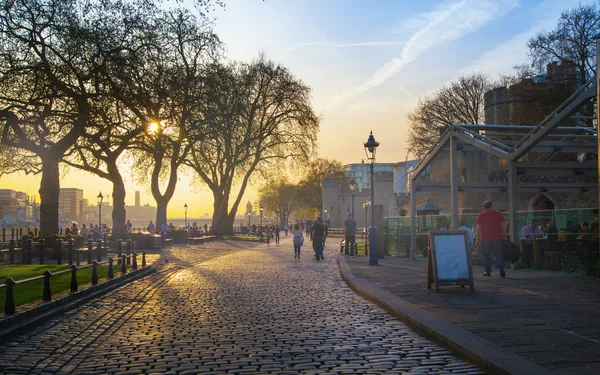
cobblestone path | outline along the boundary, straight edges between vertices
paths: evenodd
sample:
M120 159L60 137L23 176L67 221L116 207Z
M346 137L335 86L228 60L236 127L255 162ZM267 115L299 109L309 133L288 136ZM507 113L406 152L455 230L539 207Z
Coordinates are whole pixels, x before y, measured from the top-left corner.
M325 262L315 262L306 245L300 260L294 259L291 241L285 238L279 246L237 242L217 241L197 247L173 247L157 261L158 273L130 284L58 317L35 329L0 345L0 372L8 374L183 374L268 374L313 374L483 374L480 370L419 336L382 309L356 295L340 278L333 246L327 249Z

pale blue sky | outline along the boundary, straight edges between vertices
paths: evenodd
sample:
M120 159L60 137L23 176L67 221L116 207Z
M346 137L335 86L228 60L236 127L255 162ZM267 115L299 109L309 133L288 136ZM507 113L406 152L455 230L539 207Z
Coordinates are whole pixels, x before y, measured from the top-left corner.
M361 143L365 141L371 128L381 144L378 160L387 162L402 161L406 156L407 123L406 115L420 97L461 75L476 72L490 74L495 78L501 73L512 73L512 66L527 62L526 41L541 30L554 28L562 10L578 5L579 0L491 0L410 1L274 0L225 0L226 7L211 13L215 20L215 29L226 46L227 56L235 60L250 61L262 50L269 58L288 66L293 73L313 88L313 106L323 117L319 142L321 155L337 158L345 163L358 162L364 155Z

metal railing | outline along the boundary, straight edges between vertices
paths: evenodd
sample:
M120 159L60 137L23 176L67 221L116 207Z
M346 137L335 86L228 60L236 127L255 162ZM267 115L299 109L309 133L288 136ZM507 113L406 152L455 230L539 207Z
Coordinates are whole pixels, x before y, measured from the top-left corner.
M17 281L12 278L8 278L4 284L0 284L0 289L6 289L5 306L5 314L10 315L15 314L16 308L14 294L14 286L20 285L43 279L44 283L42 299L47 302L52 300L51 286L50 282L52 276L57 276L62 274L71 273L70 292L78 292L77 270L92 268L92 276L91 285L98 285L98 276L97 269L98 265L108 264L108 273L107 277L109 280L114 278L114 266L113 268L114 259L110 257L105 261L92 261L91 264L79 267L73 264L69 269L52 273L47 269L43 275L33 277ZM121 254L117 259L117 263L120 267L121 277L127 273L127 265L131 264L131 268L134 272L138 269L137 258L138 253L134 252L127 255ZM142 268L146 268L146 252L142 250Z

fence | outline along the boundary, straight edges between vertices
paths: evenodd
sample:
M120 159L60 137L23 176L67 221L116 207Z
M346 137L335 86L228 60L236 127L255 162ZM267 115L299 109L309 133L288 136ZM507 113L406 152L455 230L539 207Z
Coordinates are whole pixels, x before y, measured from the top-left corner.
M438 230L450 224L452 220L451 215L423 215L416 218L417 249L415 254L410 254L411 232L411 216L397 217L386 217L384 227L384 248L387 255L408 257L413 256L425 255L428 244L428 234L430 230ZM520 211L516 212L517 228L521 229L529 224L532 219L537 219L541 228L544 233L561 237L573 237L579 235L581 231L581 224L585 222L590 223L598 217L598 208L582 208L580 209L546 210L540 211ZM464 221L467 227L471 227L474 236L476 228L475 222L478 214L464 214L458 216L458 222ZM509 214L504 211L504 217L508 220Z
M0 284L0 289L6 289L5 306L5 314L10 315L15 314L16 310L14 291L14 286L29 283L44 279L42 299L47 302L52 300L51 285L51 277L67 273L71 273L71 277L70 288L71 292L78 292L77 271L83 269L92 267L92 285L98 285L98 276L97 269L98 265L108 264L108 272L107 279L114 279L114 271L113 266L114 260L111 256L107 261L94 261L87 265L80 267L76 265L71 265L70 269L65 270L53 273L47 270L42 275L22 280L16 281L9 277L4 284ZM138 270L137 259L137 252L131 254L125 255L121 255L117 258L120 269L121 275L127 274L127 265L131 265L131 270ZM142 250L142 268L146 268L146 252Z

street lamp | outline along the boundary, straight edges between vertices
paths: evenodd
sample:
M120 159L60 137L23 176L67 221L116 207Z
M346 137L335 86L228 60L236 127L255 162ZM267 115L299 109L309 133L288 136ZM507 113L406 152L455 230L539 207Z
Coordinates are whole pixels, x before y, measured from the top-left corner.
M349 183L351 192L352 202L352 218L355 219L354 212L354 192L356 188L356 181L353 179L351 179Z
M328 211L326 207L325 206L323 210L324 214L324 220L327 221L327 213Z
M102 224L102 206L103 196L101 191L97 197L98 204L99 208L99 228L101 228Z
M248 226L248 232L250 232L251 221L252 205L250 201L248 201L247 206L247 211L249 223Z
M374 204L374 166L377 146L378 147L380 143L375 141L372 131L371 130L368 140L364 145L365 151L367 158L370 162L371 186L371 225L369 229L369 242L370 248L369 265L378 265L378 261L377 240L376 234L377 228L375 227Z
M260 238L262 241L263 231L262 225L263 219L263 214L264 210L261 206L260 211Z
M184 224L185 222L184 226L186 230L187 228L187 211L188 207L187 203L184 204L185 214L185 219Z

